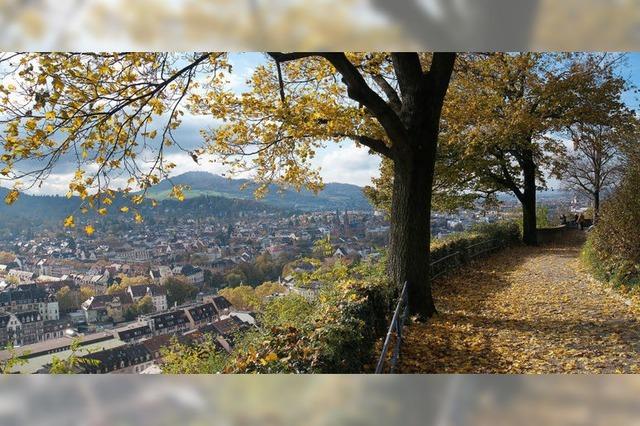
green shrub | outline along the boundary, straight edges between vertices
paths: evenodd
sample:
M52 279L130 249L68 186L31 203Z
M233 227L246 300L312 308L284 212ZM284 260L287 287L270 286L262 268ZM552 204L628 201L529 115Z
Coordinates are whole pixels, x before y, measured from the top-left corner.
M270 300L264 306L260 316L261 322L265 328L280 327L286 327L295 326L307 322L313 313L314 309L314 303L301 295L295 294L288 294L288 295L277 297Z
M583 260L592 270L595 275L616 285L634 286L640 283L640 219L640 199L637 189L640 184L640 170L630 170L623 180L622 184L615 192L602 206L597 223L589 235L587 243L583 251Z
M384 273L384 261L373 264L363 264L347 268L339 263L330 267L323 267L312 273L313 279L322 281L324 285L315 302L308 302L297 296L288 296L274 300L267 305L263 317L263 329L246 335L236 347L233 358L226 371L236 373L351 373L360 372L374 359L377 339L387 330L389 306L394 302L396 290L391 287Z
M553 225L549 217L549 208L544 205L538 205L536 208L536 220L537 228L544 228L549 227Z

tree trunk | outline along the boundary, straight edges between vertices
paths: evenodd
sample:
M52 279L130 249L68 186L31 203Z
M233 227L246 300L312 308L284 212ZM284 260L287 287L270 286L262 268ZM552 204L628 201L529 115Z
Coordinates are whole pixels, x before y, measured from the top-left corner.
M400 287L406 282L408 291L409 312L422 322L437 313L431 291L430 266L431 210L432 190L442 107L451 76L456 55L452 53L435 53L430 69L426 74L422 72L419 59L416 55L394 54L393 61L399 83L402 99L402 105L399 116L405 131L401 140L393 141L392 154L394 165L394 185L392 199L392 211L389 250L389 273L395 284Z
M535 182L536 176L536 168L531 152L525 152L525 158L522 164L524 181L524 189L521 197L519 197L522 205L523 219L523 242L527 245L537 245L537 229L536 206L536 186Z
M417 315L419 320L424 320L433 315L436 311L431 291L430 278L430 218L433 174L433 166L429 167L429 162L422 160L419 155L405 160L396 160L394 170L394 187L392 199L392 204L389 252L389 263L390 275L394 282L401 286L407 281L408 289L409 310L411 314Z
M594 210L593 223L595 224L597 221L599 216L600 204L600 192L601 191L597 190L593 192L593 202L594 202L593 206Z
M535 192L533 198L529 198L522 201L523 221L523 242L527 245L537 245L537 232L536 213L536 209Z

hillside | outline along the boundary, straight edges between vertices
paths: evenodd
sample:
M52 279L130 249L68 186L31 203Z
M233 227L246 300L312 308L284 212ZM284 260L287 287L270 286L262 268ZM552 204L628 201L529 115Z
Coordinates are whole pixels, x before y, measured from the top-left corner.
M362 188L355 185L336 183L327 183L324 189L317 194L310 191L304 190L299 192L292 189L281 189L274 185L269 186L269 191L262 202L283 208L302 210L333 210L337 209L362 210L370 210L371 206L362 192ZM204 195L236 199L253 200L256 185L247 179L231 179L205 172L188 172L166 180L164 180L150 189L147 195L160 201L169 197L172 185L185 185L191 188L184 193L187 198L192 198Z
M60 228L65 217L71 214L78 214L80 203L79 197L68 198L63 196L45 196L21 194L17 201L13 205L8 205L0 200L0 231L7 231L11 233L18 233L26 229L39 229L43 227ZM252 200L236 199L206 195L188 199L182 202L175 200L161 200L157 207L153 208L150 202L146 202L139 206L138 210L146 217L161 215L165 218L180 217L232 217L240 213L257 213L266 212L280 214L287 214L287 209ZM78 215L79 222L85 219L98 222L126 217L116 213L103 217L97 215L93 210L86 215ZM115 212L127 202L117 197L109 211ZM7 194L8 189L0 187L0 196L2 201Z

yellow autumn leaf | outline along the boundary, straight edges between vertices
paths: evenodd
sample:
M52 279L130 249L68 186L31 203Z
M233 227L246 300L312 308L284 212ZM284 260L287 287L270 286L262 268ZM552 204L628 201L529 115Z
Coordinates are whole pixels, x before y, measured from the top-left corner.
M184 193L183 192L182 187L178 186L174 186L171 191L171 195L174 199L175 198L180 201L184 201L185 197Z
M13 189L9 191L5 198L5 203L9 205L13 204L18 198L19 196L19 191L15 189Z
M75 216L71 215L67 217L66 217L64 221L64 227L74 227L75 225L74 221L74 217Z
M120 208L120 211L123 213L125 213L129 211L129 207L125 206L124 206Z
M84 230L87 235L90 236L95 232L95 230L93 226L89 224L90 225L85 226Z
M276 353L275 352L271 352L266 356L265 355L264 359L267 363L277 361L278 359L278 357Z

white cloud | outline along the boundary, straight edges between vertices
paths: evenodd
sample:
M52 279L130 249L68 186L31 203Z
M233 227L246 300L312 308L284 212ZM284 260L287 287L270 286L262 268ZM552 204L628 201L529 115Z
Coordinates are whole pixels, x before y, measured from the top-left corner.
M352 143L346 143L341 146L331 146L319 152L314 162L320 169L321 176L325 182L331 182L348 183L362 186L369 185L373 177L379 176L379 167L381 159L376 155L369 154L369 149L362 147L357 147Z

